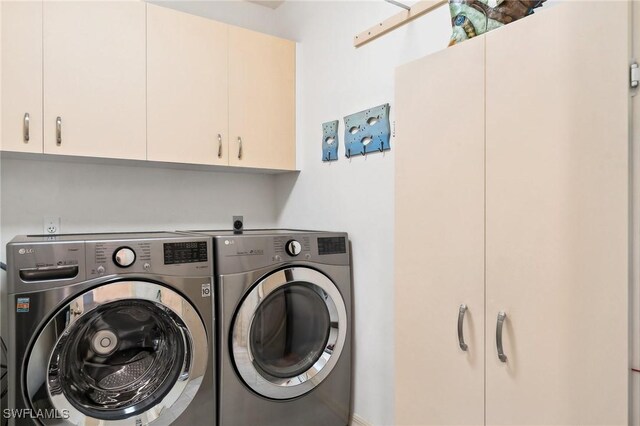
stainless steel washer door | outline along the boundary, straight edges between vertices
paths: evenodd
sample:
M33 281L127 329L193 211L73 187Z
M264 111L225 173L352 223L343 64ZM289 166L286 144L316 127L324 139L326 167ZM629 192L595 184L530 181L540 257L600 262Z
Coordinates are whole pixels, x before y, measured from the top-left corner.
M69 425L124 425L169 424L162 419L175 418L187 407L200 385L207 365L208 346L205 328L193 306L179 294L166 287L154 283L139 281L126 281L106 284L86 292L65 305L47 324L37 338L28 361L26 378L28 395L33 408L55 410L66 417Z
M258 394L273 399L288 399L297 397L310 391L321 383L333 369L342 351L347 332L346 309L339 290L329 278L315 270L303 267L295 267L278 271L264 278L253 287L242 302L235 316L231 335L232 356L237 370L245 383Z

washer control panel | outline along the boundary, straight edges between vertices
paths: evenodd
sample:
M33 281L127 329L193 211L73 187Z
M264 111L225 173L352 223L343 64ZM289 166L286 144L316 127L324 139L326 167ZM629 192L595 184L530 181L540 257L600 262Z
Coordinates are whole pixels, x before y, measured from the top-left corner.
M191 237L174 239L154 239L125 241L123 240L87 242L86 250L87 260L87 276L91 278L114 274L135 273L166 275L180 275L203 274L212 268L211 256L210 252L211 244L209 240L205 238Z
M119 267L126 268L130 266L135 262L136 258L136 253L131 248L127 247L120 247L114 252L113 259L114 263Z
M291 239L286 243L285 248L286 253L294 257L299 255L302 251L302 245L297 241L293 239Z
M166 265L173 264L200 262L207 261L207 254L208 246L206 241L189 241L187 242L164 243L163 247L164 249L164 262Z

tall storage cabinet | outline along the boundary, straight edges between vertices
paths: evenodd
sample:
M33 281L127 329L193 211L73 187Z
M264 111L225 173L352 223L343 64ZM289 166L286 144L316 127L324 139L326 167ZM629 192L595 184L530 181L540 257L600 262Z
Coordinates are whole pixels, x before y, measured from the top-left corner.
M398 424L575 425L626 425L628 421L628 256L629 234L628 71L629 49L628 2L582 2L560 5L440 53L402 67L397 71L396 232L396 418ZM468 350L461 350L457 328L461 304L468 306L461 327ZM498 314L506 314L501 331L498 327ZM499 336L502 340L503 360L498 357ZM472 366L477 359L481 366L478 373Z
M486 34L486 240L487 348L495 352L494 337L498 311L507 312L504 342L508 363L501 363L489 350L487 354L487 425L513 425L525 419L532 424L627 425L628 386L628 278L629 228L628 224L629 136L629 50L628 2L582 2L535 15L510 28Z
M484 114L484 39L475 39L400 68L397 74L396 104L398 145L396 151L396 324L396 420L398 424L420 425L427 418L430 424L475 425L484 422L484 346L483 335L484 313ZM455 312L463 303L467 308L462 329L467 351L460 351L455 330Z

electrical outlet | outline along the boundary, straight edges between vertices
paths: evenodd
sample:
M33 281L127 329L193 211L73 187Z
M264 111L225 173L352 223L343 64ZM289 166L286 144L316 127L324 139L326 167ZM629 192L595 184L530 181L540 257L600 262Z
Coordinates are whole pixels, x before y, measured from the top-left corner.
M60 233L60 217L44 217L43 226L43 233L46 235L54 235Z

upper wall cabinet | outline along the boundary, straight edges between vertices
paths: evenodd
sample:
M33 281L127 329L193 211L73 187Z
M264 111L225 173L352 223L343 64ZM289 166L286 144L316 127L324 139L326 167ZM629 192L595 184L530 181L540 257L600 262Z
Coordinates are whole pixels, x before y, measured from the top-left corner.
M147 4L147 74L148 128L147 150L148 160L215 165L228 165L228 25L154 5Z
M235 27L229 27L229 132L231 138L229 145L229 164L235 166L291 170L295 169L295 43L290 41Z
M2 3L2 123L2 150L10 151L212 165L225 165L276 170L295 170L295 43L140 1L6 1Z
M43 105L42 80L42 3L27 1L2 1L0 5L2 9L2 42L1 46L2 62L2 133L2 150L43 153L42 126Z
M145 2L46 2L44 4L43 24L44 56L44 152L54 154L133 159L142 159L146 158Z

